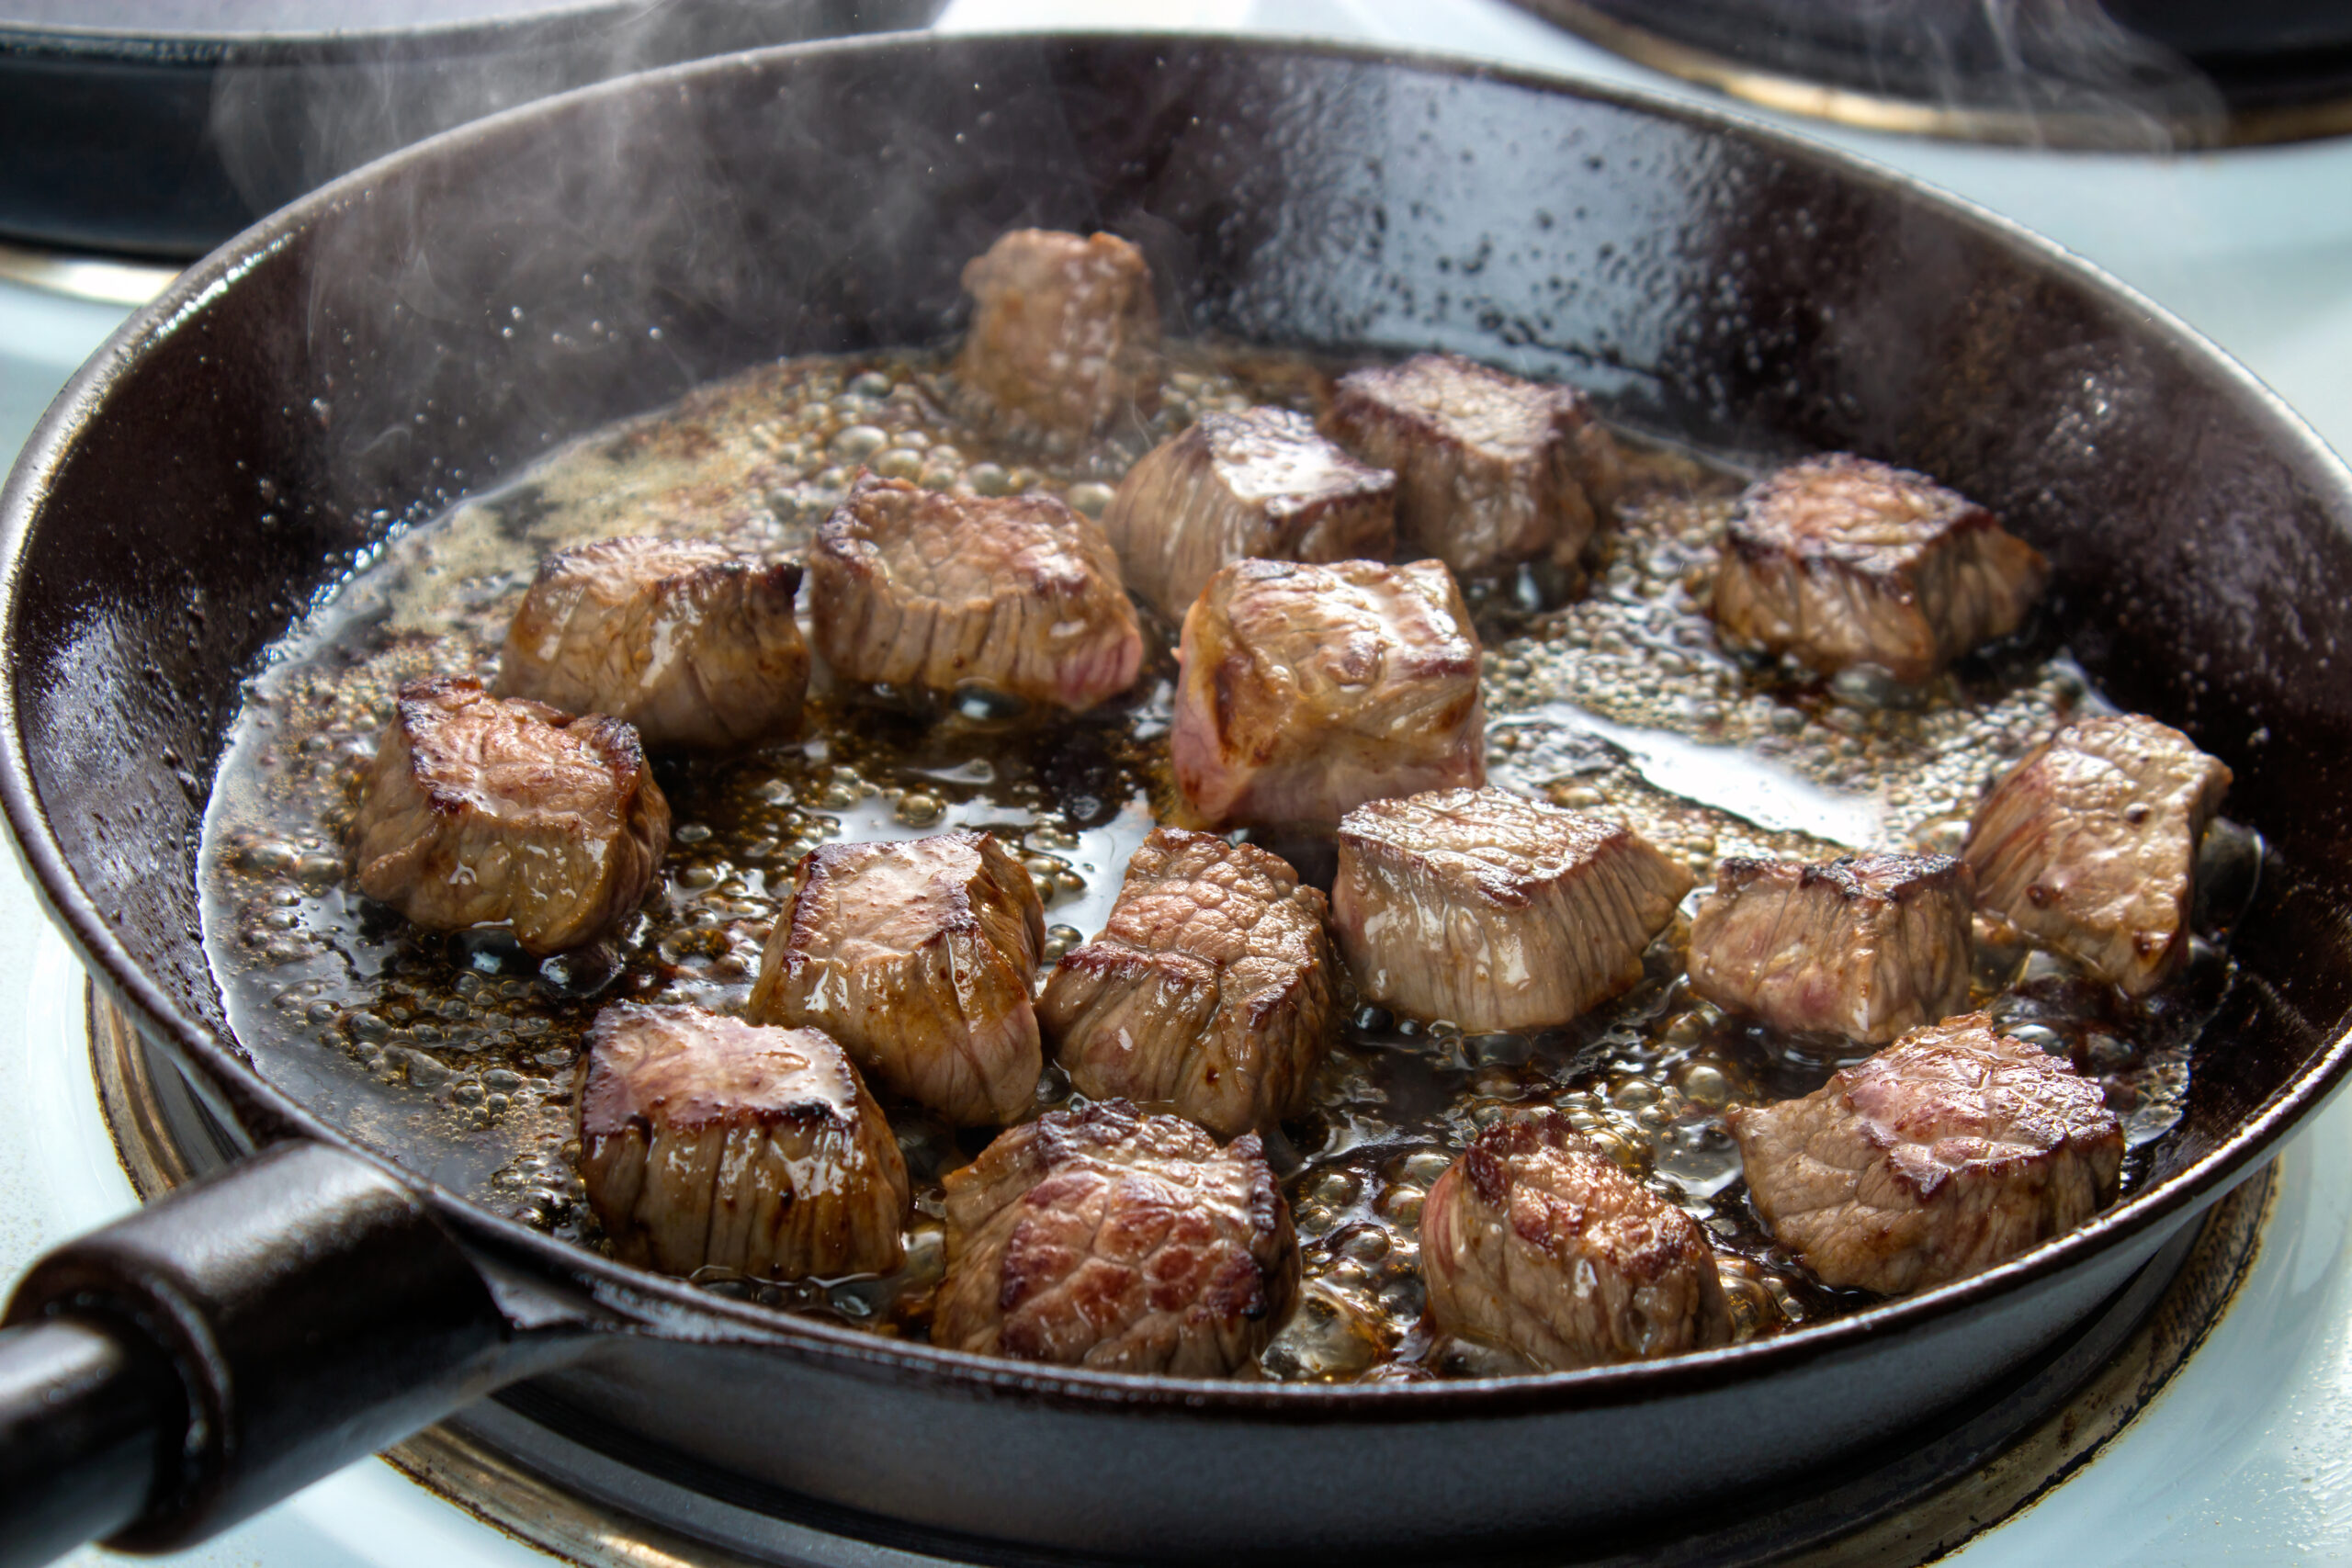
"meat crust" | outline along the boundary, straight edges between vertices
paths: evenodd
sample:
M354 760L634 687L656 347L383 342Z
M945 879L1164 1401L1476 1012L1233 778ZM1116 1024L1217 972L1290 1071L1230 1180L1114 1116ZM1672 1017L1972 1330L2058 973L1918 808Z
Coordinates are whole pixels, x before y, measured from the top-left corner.
M1943 856L1866 853L1820 864L1744 859L1724 860L1692 922L1689 977L1695 995L1782 1030L1832 1033L1875 1046L1964 1010L1968 998L1973 953L1973 878L1964 862Z
M2067 1061L1994 1031L1989 1015L1971 1012L1912 1032L1803 1098L1766 1107L1734 1107L1726 1117L1741 1149L1752 1201L1773 1235L1827 1284L1894 1295L1930 1288L1993 1268L2083 1223L2115 1197L2125 1144L2098 1083L2078 1077Z
M1209 827L1250 825L1329 830L1346 812L1370 799L1486 781L1479 642L1452 573L1434 559L1395 568L1363 560L1318 565L1243 559L1216 572L1184 619L1171 742L1174 777L1188 807Z
M1299 884L1289 864L1262 850L1176 829L1155 829L1131 858L1105 930L1059 960L1037 1004L1040 1026L1080 1094L1167 1105L1227 1138L1296 1111L1335 1027L1336 1010L1323 894Z
M1989 512L1922 475L1844 454L1813 457L1775 473L1747 491L1729 524L1712 604L1719 629L1733 641L1797 658L1825 672L1865 663L1880 665L1903 681L1922 681L1977 644L2015 631L2048 582L2048 563L2038 551L2001 528Z
M1430 1190L1420 1219L1420 1256L1430 1316L1441 1331L1502 1345L1546 1370L1558 1371L1668 1355L1725 1343L1732 1337L1729 1308L1708 1239L1690 1217L1628 1176L1554 1110L1497 1121L1483 1131Z
M624 1262L683 1275L714 1264L756 1277L787 1278L887 1272L899 1265L910 1190L902 1156L887 1122L838 1043L819 1030L763 1028L687 1006L624 1004L605 1008L591 1027L579 1117L582 1176L590 1201Z
M1248 1366L1291 1309L1298 1289L1298 1258L1289 1211L1254 1133L1224 1146L1178 1117L1143 1114L1123 1100L1046 1115L1001 1134L976 1161L946 1177L947 1265L934 1321L934 1344L1047 1363L1187 1377L1223 1377Z
M830 844L808 852L796 869L791 897L773 930L749 1007L752 1019L784 1026L820 1028L840 1042L857 1064L889 1091L922 1103L959 1124L1007 1123L1031 1105L1044 1062L1030 989L1044 942L1043 906L1026 870L987 833L953 832L904 842Z
M787 738L797 727L808 680L809 658L793 613L801 573L797 564L756 564L709 542L627 536L559 551L542 565L508 629L497 690L573 712L605 714L635 726L646 745L719 749Z
M362 894L390 905L418 925L441 931L506 922L523 949L538 957L582 945L605 933L638 907L656 876L670 835L670 808L646 764L633 728L596 714L576 718L540 703L492 696L470 677L436 677L404 685L366 777L352 831L354 878Z
M2129 996L2143 997L2186 963L2198 841L2233 780L2230 770L2177 731L2142 716L2077 719L2022 760L1979 804L1962 853L1975 873L1978 900L2038 942L2074 957Z
M1120 558L1127 587L1173 618L1181 618L1216 570L1239 558L1270 558L1317 562L1387 558L1395 550L1395 474L1360 462L1317 433L1310 419L1288 410L1261 407L1236 413L1212 412L1148 453L1125 476L1102 516L1103 528Z
M1642 975L1642 952L1669 921L1693 877L1628 828L1491 788L1442 791L1372 802L1350 812L1340 823L1332 913L1342 955L1366 998L1420 1017L1447 1019L1474 1032L1562 1024L1634 984Z
M1075 710L1089 708L1134 683L1144 645L1135 608L1125 592L1116 558L1098 525L1049 496L984 498L928 491L905 481L866 476L820 527L808 559L815 647L838 675L849 680L948 691L976 685Z
M1543 557L1571 569L1614 499L1619 466L1613 440L1594 418L1587 398L1572 387L1525 380L1452 354L1422 354L1393 367L1361 369L1340 378L1323 427L1335 440L1366 462L1397 472L1396 522L1401 547L1435 556L1458 574L1475 574Z
M1139 249L1116 236L1030 229L1007 232L963 269L962 287L976 301L970 329L955 367L958 378L987 399L999 423L1011 431L1069 439L1099 432L1127 412L1148 416L1159 403L1160 325L1149 269Z

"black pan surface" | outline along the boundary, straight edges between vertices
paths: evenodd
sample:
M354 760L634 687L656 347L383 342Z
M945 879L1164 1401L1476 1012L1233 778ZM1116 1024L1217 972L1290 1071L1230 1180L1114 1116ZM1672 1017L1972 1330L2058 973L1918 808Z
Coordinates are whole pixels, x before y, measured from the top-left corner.
M1279 44L1089 38L894 40L767 51L632 78L458 130L329 186L220 251L123 330L55 406L6 488L0 794L37 885L104 983L254 1137L341 1138L300 1091L254 1074L230 1034L198 941L195 837L221 740L261 651L382 536L514 471L565 439L778 354L944 341L956 330L961 262L1008 226L1108 227L1143 244L1189 331L1295 347L1450 348L1589 387L1626 425L1763 458L1840 447L1927 469L1986 502L2056 562L2055 608L2079 660L2113 699L2182 727L2237 772L2230 810L2270 840L2264 894L2233 943L2244 975L2195 1057L2188 1116L2136 1196L2057 1244L1982 1277L1788 1337L1663 1363L1492 1382L1334 1389L1203 1383L1024 1369L783 1319L582 1253L428 1189L433 1209L496 1274L608 1328L588 1360L528 1385L534 1410L754 1498L773 1491L978 1539L1153 1557L1360 1554L1608 1530L1781 1483L1994 1386L2112 1293L2179 1227L2256 1166L2340 1079L2352 1046L2352 692L2334 671L2352 620L2352 476L2260 385L2166 316L2049 245L1899 177L1733 118L1486 69Z

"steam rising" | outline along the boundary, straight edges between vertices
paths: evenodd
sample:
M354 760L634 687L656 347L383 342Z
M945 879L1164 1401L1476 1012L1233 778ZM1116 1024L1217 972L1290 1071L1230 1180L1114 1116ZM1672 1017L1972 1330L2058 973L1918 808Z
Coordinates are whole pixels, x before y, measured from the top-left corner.
M922 25L937 0L590 0L553 6L531 0L435 0L431 4L358 8L334 29L281 43L232 47L214 80L207 138L233 187L257 216L383 154L453 127L548 96L628 73L740 50L850 33Z
M1806 0L1799 14L1781 6L1755 6L1757 29L1785 27L1791 15L1803 14L1794 59L1798 73L1828 77L1886 99L1931 105L1958 114L1958 133L1983 140L2131 152L2160 152L2222 141L2226 122L2222 96L2211 80L2180 55L2118 23L2099 0ZM1928 129L1892 123L1886 129Z

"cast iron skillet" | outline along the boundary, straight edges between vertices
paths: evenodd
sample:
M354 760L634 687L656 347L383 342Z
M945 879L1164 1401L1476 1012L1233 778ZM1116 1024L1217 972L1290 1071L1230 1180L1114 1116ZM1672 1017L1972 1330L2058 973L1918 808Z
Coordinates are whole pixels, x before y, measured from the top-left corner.
M531 1406L746 1499L782 1494L974 1542L1168 1558L1349 1557L1535 1539L1554 1549L1827 1466L1995 1385L2096 1308L2203 1207L2257 1166L2342 1076L2352 1037L2352 688L2335 667L2352 623L2352 478L2267 391L2176 322L2055 249L1897 177L1729 118L1484 69L1293 46L1175 39L903 39L742 55L611 84L456 131L327 187L218 252L121 332L55 406L6 488L0 793L36 884L105 986L267 1155L40 1263L17 1294L0 1368L0 1534L23 1556L100 1531L143 1547L187 1541L490 1389L528 1378ZM208 778L259 653L360 551L578 434L777 354L947 340L956 328L959 265L1004 228L1030 223L1120 231L1148 249L1176 322L1261 344L1452 348L1590 386L1626 423L1764 457L1842 447L1926 468L1987 502L2057 563L2054 604L2075 653L2115 700L2183 726L2237 771L2230 807L2275 848L2257 912L2236 935L2243 976L2197 1056L2188 1116L2133 1198L2033 1257L1953 1286L1781 1338L1659 1363L1481 1384L1327 1388L1193 1383L1023 1368L778 1318L552 1242L355 1149L335 1129L334 1081L266 1082L240 1057L199 948L191 860Z

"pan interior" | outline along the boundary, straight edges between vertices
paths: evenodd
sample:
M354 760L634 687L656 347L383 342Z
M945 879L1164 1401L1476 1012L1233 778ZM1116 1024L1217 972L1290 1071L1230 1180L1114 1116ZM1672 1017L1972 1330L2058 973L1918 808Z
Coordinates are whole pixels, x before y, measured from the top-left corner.
M502 931L429 932L356 895L341 855L368 757L406 679L459 673L495 685L507 624L549 550L646 532L714 538L749 555L798 557L860 465L939 487L1058 495L1096 509L1137 454L1207 412L1276 402L1313 413L1335 363L1179 344L1167 397L1147 423L1057 458L994 437L935 354L806 356L761 367L564 449L506 486L403 535L279 646L237 727L206 817L205 940L236 1032L260 1069L351 1134L482 1203L586 1246L603 1241L572 1165L582 1037L599 1008L620 998L742 1013L800 856L818 844L984 829L1022 857L1047 899L1050 959L1102 928L1128 855L1156 822L1182 818L1169 768L1174 627L1155 624L1157 654L1129 694L1078 716L820 683L801 738L730 757L655 756L675 827L660 891L611 942L537 962ZM2046 629L2006 641L1924 688L1816 676L1737 660L1721 649L1703 608L1723 520L1746 476L1683 451L1642 444L1627 455L1625 490L1581 588L1516 572L1467 580L1486 648L1488 776L1508 787L1628 823L1707 884L1724 855L1826 860L1860 849L1956 850L1978 786L2071 716L2105 707ZM1858 1310L1871 1298L1820 1286L1756 1221L1724 1110L1808 1093L1868 1048L1776 1037L1695 1000L1681 979L1693 892L1628 994L1558 1030L1475 1034L1343 1000L1345 1043L1317 1072L1307 1111L1269 1136L1304 1244L1306 1303L1261 1362L1272 1376L1341 1381L1515 1371L1510 1358L1432 1341L1422 1320L1418 1213L1430 1184L1485 1123L1533 1106L1560 1108L1637 1179L1657 1182L1721 1247L1743 1339ZM2188 975L2138 1009L2022 947L1984 952L1973 1000L2100 1077L2134 1152L2123 1187L2136 1191L2180 1120L2194 1042L2233 981L2220 942L2236 910L2218 912ZM918 1187L907 1266L883 1278L777 1285L712 1267L695 1277L710 1287L913 1338L924 1336L944 1251L940 1178L986 1141L903 1102L888 1111ZM1051 1068L1030 1113L1068 1105L1072 1085ZM2250 863L2256 850L2225 823L2213 836ZM1309 867L1313 847L1273 842Z

